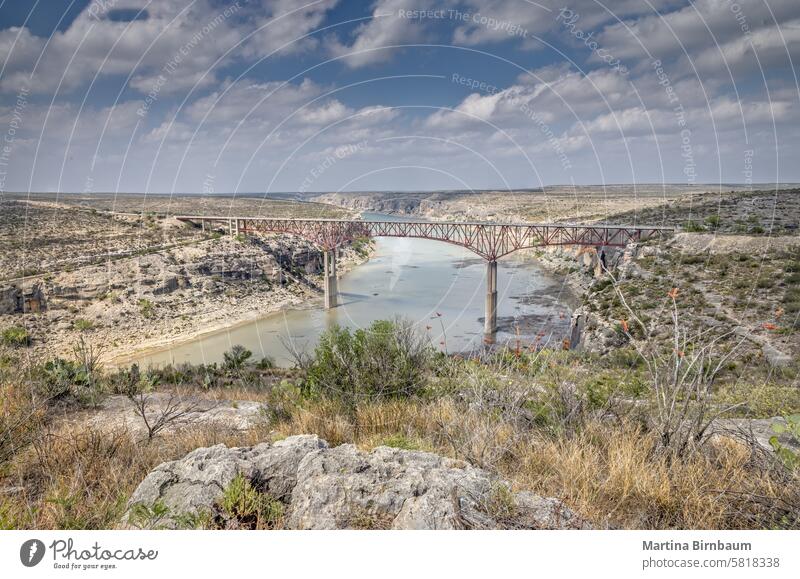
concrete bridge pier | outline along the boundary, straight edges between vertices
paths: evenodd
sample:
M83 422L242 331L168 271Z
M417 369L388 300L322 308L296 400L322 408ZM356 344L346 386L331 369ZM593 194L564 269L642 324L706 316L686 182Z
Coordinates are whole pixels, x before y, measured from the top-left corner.
M336 307L338 303L337 294L338 294L337 285L336 262L336 249L323 251L324 273L324 303L325 309L330 309Z
M487 263L487 287L485 313L485 336L488 341L493 341L497 328L497 260L489 260Z

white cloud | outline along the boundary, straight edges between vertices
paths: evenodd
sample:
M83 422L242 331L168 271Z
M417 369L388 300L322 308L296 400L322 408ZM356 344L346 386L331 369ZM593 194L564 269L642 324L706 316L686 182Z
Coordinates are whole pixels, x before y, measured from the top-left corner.
M356 68L388 61L395 55L396 50L387 47L421 42L428 38L436 21L436 18L408 18L400 15L413 10L424 11L445 8L449 3L432 0L378 0L372 7L371 19L358 25L353 34L352 42L345 44L335 34L329 37L327 43L328 50L334 57L341 57L348 66Z
M337 0L319 0L302 9L289 0L262 0L257 4L243 0L222 4L207 0L194 0L190 3L177 0L160 0L153 2L127 2L124 8L147 6L147 17L129 22L111 21L104 12L92 11L91 4L63 31L57 31L48 39L32 36L29 31L11 28L0 31L0 49L10 55L6 70L0 83L0 91L15 91L22 80L28 76L40 58L30 85L33 92L52 92L61 84L61 91L83 89L97 75L132 75L130 86L146 94L158 83L159 75L167 78L159 88L161 94L183 92L195 85L208 86L216 82L217 68L237 57L258 59L288 43L282 54L300 51L316 46L313 38L294 41L316 29Z

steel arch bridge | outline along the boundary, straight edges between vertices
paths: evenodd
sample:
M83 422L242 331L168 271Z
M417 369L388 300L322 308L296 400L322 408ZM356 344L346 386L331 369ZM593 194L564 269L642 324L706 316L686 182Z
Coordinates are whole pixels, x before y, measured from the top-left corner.
M175 218L206 229L227 231L231 235L250 234L283 233L306 239L321 248L324 254L325 308L336 306L336 248L357 238L400 237L436 240L465 247L487 260L487 290L485 328L487 335L496 332L497 280L497 259L521 249L537 247L572 245L597 248L608 247L624 247L628 244L666 235L672 232L671 228L648 226L623 226L599 224L590 225L421 221L375 221L328 219L301 219L257 217L187 216Z
M490 262L520 249L557 245L572 245L598 247L621 247L672 231L667 228L644 226L503 223L420 221L375 221L324 219L301 219L254 217L239 217L176 216L179 220L200 225L204 228L223 229L232 234L265 233L282 233L301 237L328 251L357 238L370 237L405 237L437 240L465 247Z

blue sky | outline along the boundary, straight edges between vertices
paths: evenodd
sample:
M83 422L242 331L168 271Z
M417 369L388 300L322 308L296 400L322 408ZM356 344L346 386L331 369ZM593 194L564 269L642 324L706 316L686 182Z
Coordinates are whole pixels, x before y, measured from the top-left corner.
M697 0L621 0L605 6L598 1L454 0L351 2L332 0L92 0L0 0L0 130L8 149L0 187L5 191L150 192L216 192L536 188L555 184L800 182L797 162L800 37L800 4L794 0Z

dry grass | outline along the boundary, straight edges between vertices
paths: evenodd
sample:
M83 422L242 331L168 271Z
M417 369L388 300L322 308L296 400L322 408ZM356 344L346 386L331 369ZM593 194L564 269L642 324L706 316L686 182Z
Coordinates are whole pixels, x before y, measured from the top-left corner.
M22 387L19 383L9 382L0 382L0 446L0 465L28 445L43 421L46 408L44 403L32 395L29 388Z
M75 529L113 528L123 513L128 496L149 471L162 462L180 458L193 449L222 443L231 446L253 445L265 439L266 433L257 429L246 432L229 431L201 426L185 429L175 434L158 438L151 444L143 444L126 431L99 431L83 425L67 425L43 432L27 450L19 454L7 465L1 482L3 486L14 491L0 496L0 528Z
M769 517L770 513L761 511L757 504L743 502L729 491L755 493L780 499L782 491L768 472L760 471L751 462L751 448L727 439L714 440L706 450L678 460L671 460L668 455L656 452L658 441L654 434L646 434L629 424L611 426L595 422L572 439L541 440L531 445L520 459L514 479L521 485L546 495L557 495L596 523L627 528L711 528L716 529L748 527L760 516Z
M496 453L492 462L495 471L519 488L560 499L601 527L698 529L759 528L782 525L783 510L775 505L800 507L796 476L787 481L780 472L764 468L750 447L729 439L712 440L702 451L678 460L658 451L657 436L627 422L613 423L596 420L587 422L574 436L546 436L537 431L519 432L511 424L499 422L490 428L485 427L491 420L447 398L428 403L394 401L363 406L358 412L358 430L332 402L320 402L298 410L291 419L277 427L281 435L316 433L333 444L351 442L366 450L385 443L435 452L475 463L474 457L489 449Z
M363 405L357 413L358 427L349 420L344 409L334 401L318 401L298 406L272 431L263 426L243 433L199 426L155 438L150 444L137 443L127 432L101 432L77 424L44 431L30 447L14 456L2 475L2 486L13 491L0 496L0 525L7 528L112 528L122 515L128 496L149 471L162 462L179 458L195 448L223 443L229 446L241 446L292 434L315 433L333 445L351 442L366 450L382 444L434 452L475 463L475 457L493 453L485 465L512 482L515 487L559 498L600 527L643 528L757 528L781 526L779 505L797 503L797 478L788 481L757 462L749 447L728 439L719 439L687 457L677 460L657 451L657 438L626 422L587 421L576 434L555 436L536 428L521 430L497 418L488 417L447 396L433 401L391 401Z

